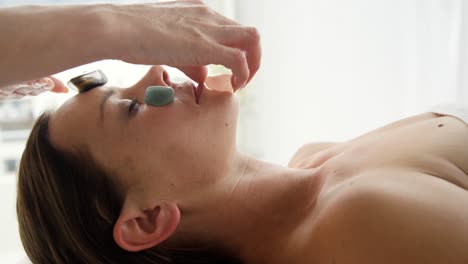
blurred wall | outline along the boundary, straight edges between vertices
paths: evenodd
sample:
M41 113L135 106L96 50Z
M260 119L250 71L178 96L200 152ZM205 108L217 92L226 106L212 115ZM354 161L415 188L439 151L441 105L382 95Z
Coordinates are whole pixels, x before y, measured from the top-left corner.
M242 137L241 148L264 159L285 164L297 148L306 142L319 141L343 141L395 120L425 111L430 105L445 102L458 101L468 104L466 89L462 82L466 76L463 62L460 58L463 52L460 32L464 29L461 18L464 13L461 0L318 0L306 1L238 0L236 4L236 16L241 23L258 27L262 36L263 57L261 69L245 93L254 99L255 104L241 114L249 126L241 131Z

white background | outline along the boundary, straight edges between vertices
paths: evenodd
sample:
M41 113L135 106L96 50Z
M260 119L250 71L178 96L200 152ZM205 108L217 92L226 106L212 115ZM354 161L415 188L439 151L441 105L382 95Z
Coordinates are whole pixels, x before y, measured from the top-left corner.
M297 148L306 142L319 141L344 141L369 130L410 115L422 112L433 104L456 101L468 106L466 63L468 59L466 34L468 7L462 0L292 0L284 1L259 0L212 0L207 3L244 24L258 27L262 36L263 57L261 69L248 87L241 94L241 112L239 132L239 148L257 157L273 162L285 164ZM15 213L15 177L0 175L0 263L14 263L22 253L17 231ZM146 67L135 67L115 62L107 61L98 65L109 75L111 83L130 84L146 71ZM39 104L53 106L64 100L67 96L57 95L42 95ZM65 81L82 69L75 70L56 75ZM18 144L16 151L21 152L22 145ZM2 1L16 4L21 1Z
M456 101L468 105L468 97L466 85L466 16L466 1L448 0L348 0L298 1L241 0L236 2L238 19L245 24L257 26L261 31L264 53L261 71L251 84L254 89L249 90L249 96L255 97L255 104L244 116L255 115L244 135L252 151L265 159L284 164L301 144L310 141L343 141L389 122L424 111L433 104Z

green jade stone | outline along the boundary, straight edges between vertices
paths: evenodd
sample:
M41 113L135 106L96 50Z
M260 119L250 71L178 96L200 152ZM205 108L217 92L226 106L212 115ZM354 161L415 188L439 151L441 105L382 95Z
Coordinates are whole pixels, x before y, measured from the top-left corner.
M156 106L163 106L172 103L174 100L174 92L173 88L165 86L150 86L146 89L145 93L144 102L149 105Z

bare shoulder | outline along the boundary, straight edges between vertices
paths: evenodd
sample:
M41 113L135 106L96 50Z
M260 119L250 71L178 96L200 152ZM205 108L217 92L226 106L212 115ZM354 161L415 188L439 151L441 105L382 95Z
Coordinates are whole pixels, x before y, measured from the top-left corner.
M295 168L309 168L311 163L314 158L313 156L325 150L336 147L345 143L333 142L314 142L312 143L308 143L300 147L294 154L288 163L288 167ZM422 114L405 118L392 123L364 134L356 138L355 140L371 135L392 130L413 123L430 119L438 116L432 113L424 113Z
M306 240L304 254L320 263L468 263L468 252L466 248L468 242L468 192L461 188L442 179L414 172L407 172L389 171L376 176L371 172L353 178L345 182L341 186L330 191L326 194L318 208L319 213L313 218L314 226Z
M302 168L306 167L306 163L312 158L312 156L323 150L328 149L335 146L339 144L340 143L332 142L318 142L316 143L308 143L302 146L298 149L290 160L288 164L288 167L293 168Z

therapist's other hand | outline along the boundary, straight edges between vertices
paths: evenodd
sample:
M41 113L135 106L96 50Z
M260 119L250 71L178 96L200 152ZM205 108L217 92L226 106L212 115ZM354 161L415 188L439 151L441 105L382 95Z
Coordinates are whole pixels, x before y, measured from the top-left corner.
M0 99L16 99L21 98L25 96L35 96L45 92L49 91L57 93L64 93L68 92L68 88L59 80L54 77L48 77L26 82L24 83L6 86L4 87L0 87Z
M179 1L148 4L103 5L102 13L108 28L106 32L114 42L109 44L109 58L113 58L114 53L118 52L120 59L131 63L146 64L163 64L175 67L180 69L196 82L204 82L207 74L206 64L220 64L232 70L233 74L231 81L233 88L237 89L246 85L256 73L260 65L261 56L260 37L256 28L243 26L217 13L208 7L201 1L192 1Z

